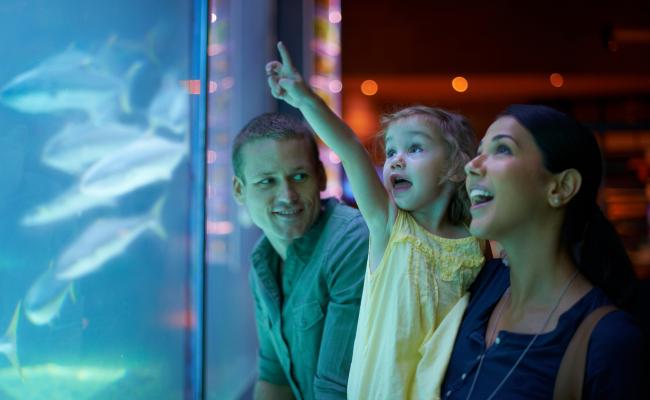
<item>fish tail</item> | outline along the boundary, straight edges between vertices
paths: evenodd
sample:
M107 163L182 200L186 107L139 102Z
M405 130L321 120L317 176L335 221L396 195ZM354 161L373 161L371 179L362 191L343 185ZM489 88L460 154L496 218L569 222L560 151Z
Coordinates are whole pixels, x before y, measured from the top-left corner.
M162 239L167 239L167 233L162 223L162 211L166 200L166 196L162 196L162 197L158 199L154 205L151 210L152 222L151 229Z
M18 359L17 352L17 338L16 333L20 310L21 303L20 300L17 304L10 323L5 334L5 336L12 345L11 350L6 353L6 355L12 365L18 372L21 378L24 379L21 367Z

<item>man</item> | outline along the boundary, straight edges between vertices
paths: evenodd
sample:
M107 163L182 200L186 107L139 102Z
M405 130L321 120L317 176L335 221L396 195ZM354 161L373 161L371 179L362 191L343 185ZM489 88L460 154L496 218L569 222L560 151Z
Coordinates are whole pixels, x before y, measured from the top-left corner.
M318 147L310 130L298 120L279 114L263 114L249 122L235 138L232 155L234 196L239 203L245 206L253 221L264 233L251 255L252 266L250 282L256 305L256 319L259 341L259 377L255 389L255 399L345 399L368 249L368 232L359 212L340 203L335 198L320 200L320 191L325 190L326 180L324 168L318 157Z

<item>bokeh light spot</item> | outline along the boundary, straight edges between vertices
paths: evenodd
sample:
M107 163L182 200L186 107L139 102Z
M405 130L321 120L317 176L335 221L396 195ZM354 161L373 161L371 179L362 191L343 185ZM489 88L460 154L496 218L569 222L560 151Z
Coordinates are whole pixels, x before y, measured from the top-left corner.
M369 96L375 95L378 91L378 83L373 80L366 80L362 82L361 87L361 91L364 95Z
M452 79L452 88L456 91L460 93L467 91L469 85L467 79L461 76L458 76Z
M340 11L331 11L329 14L329 21L334 24L340 23L342 19L342 15Z
M331 81L330 81L328 85L330 91L334 93L338 93L341 92L343 86L341 81L336 79Z
M328 155L328 158L331 163L336 164L340 164L341 162L340 158L332 151L330 151Z
M564 79L562 75L558 73L552 73L549 78L551 85L557 88L558 88L562 87L564 83Z
M215 81L209 81L209 93L213 93L217 91L218 87L218 83Z

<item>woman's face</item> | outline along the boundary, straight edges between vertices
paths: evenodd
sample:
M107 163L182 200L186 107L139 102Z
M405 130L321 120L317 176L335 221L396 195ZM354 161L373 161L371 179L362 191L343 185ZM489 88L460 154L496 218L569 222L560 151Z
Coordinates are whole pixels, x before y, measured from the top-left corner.
M543 157L531 134L513 117L503 116L491 124L482 140L476 157L465 165L467 175L466 186L471 202L470 210L472 217L470 231L473 235L481 238L502 241L525 232L537 223L542 222L547 218L549 208L547 198L548 189L552 175L543 165Z

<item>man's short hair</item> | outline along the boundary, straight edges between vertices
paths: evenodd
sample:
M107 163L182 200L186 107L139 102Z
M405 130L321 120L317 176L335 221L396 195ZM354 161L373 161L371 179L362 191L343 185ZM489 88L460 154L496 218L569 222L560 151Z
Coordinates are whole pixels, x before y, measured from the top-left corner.
M282 114L276 113L265 113L254 118L245 125L237 135L234 140L231 156L232 165L235 176L244 181L243 171L244 167L242 158L241 151L245 144L262 139L284 140L295 139L304 139L310 148L314 163L314 167L316 171L322 171L322 164L320 160L318 146L313 133L309 127L303 122L297 118Z

